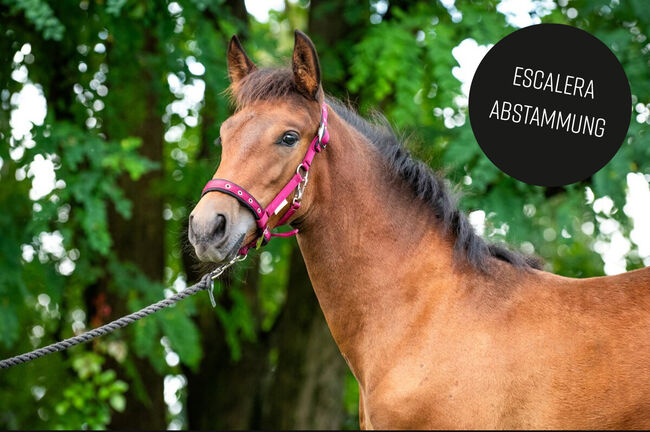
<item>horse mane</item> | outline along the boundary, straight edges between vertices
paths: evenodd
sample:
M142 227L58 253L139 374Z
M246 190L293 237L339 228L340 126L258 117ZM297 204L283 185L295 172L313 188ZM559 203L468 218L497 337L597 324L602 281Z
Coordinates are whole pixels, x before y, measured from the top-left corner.
M437 174L424 162L414 159L405 145L405 141L399 139L385 117L375 112L371 121L362 117L352 108L334 97L327 96L326 101L331 108L352 127L361 133L378 149L390 171L408 185L416 197L428 205L441 223L444 230L455 237L454 248L455 256L463 257L473 266L482 271L488 271L489 258L495 258L521 268L541 268L541 260L534 256L529 256L510 250L506 245L487 242L475 232L464 213L457 206L457 199L451 192L443 177ZM229 90L238 110L257 100L273 100L299 94L294 84L292 71L288 69L265 68L256 70L241 80L236 87L232 86Z

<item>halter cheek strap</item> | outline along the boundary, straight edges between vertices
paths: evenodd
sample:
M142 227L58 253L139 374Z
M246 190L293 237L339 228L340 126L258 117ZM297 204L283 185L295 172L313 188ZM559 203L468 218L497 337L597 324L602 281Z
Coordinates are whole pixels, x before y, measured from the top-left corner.
M256 220L258 231L256 239L241 248L239 254L245 256L250 248L261 245L266 245L272 237L288 237L298 233L297 229L284 233L270 233L273 228L287 224L289 220L300 207L303 193L308 181L308 174L315 155L325 149L329 139L329 134L327 128L327 108L324 102L321 108L321 119L317 134L311 142L301 163L297 166L295 174L283 188L265 208L248 192L243 188L235 183L224 179L213 179L208 181L202 192L201 197L210 192L221 192L236 198L241 204L252 212ZM288 203L288 199L291 194L295 194L290 206L274 227L269 227L270 216L279 214Z

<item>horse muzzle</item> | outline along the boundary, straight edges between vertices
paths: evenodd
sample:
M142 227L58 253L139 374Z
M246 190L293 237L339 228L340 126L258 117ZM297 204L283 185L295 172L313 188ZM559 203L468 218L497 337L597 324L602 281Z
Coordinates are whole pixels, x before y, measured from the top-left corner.
M201 199L190 215L188 226L188 238L194 249L198 258L202 261L220 263L229 259L236 255L242 246L248 234L254 235L257 229L255 220L250 212L239 205L236 199L225 195L212 194Z

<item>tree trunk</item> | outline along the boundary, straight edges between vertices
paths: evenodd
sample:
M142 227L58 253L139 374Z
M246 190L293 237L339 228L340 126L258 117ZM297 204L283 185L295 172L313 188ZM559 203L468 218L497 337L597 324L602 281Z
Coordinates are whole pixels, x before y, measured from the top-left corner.
M130 101L135 95L118 93L123 90L127 92L138 88L143 102L132 108L135 121L126 127L128 136L140 137L142 141L140 154L152 161L160 163L161 168L143 175L137 182L125 175L119 181L125 195L132 203L132 217L127 220L113 210L109 214L110 231L114 244L114 251L120 261L133 263L152 281L162 281L165 262L163 204L163 198L156 191L163 175L163 133L164 129L159 97L156 87L157 76L154 76L155 70L145 59L159 55L157 39L148 28L145 33L142 51L138 54L140 61L120 66L124 68L139 67L133 75L137 81L131 85L111 87L112 99L123 97ZM163 377L157 373L148 360L132 355L132 359L140 380L146 392L146 400L141 400L133 389L126 394L127 399L126 408L122 413L114 413L110 428L123 429L166 429L166 406L163 395ZM128 311L124 300L116 296L111 296L112 316L121 316ZM107 133L112 139L123 138L118 131L115 137L108 128ZM118 119L107 121L107 126L115 125ZM131 381L126 374L120 373L122 379Z
M352 48L361 40L369 23L369 6L363 6L354 0L343 0L334 2L319 0L312 0L308 13L308 34L315 44L318 50L322 72L323 87L327 93L346 99L348 96L347 83L351 77L349 73L351 63L355 54ZM349 9L354 9L353 13L345 13ZM358 10L363 9L363 14ZM337 75L334 71L340 71Z
M239 360L232 360L230 348L226 342L224 330L213 309L202 310L196 320L204 336L203 358L196 372L184 369L188 381L186 409L189 429L203 430L208 429L246 429L259 428L259 397L261 384L267 367L268 344L262 336L255 341L241 341L241 356ZM240 288L248 299L257 297L259 274L259 265L258 256L252 257ZM218 301L226 308L230 307L226 289ZM230 276L227 272L223 285L227 287L231 285Z
M286 303L272 337L273 344L278 350L277 366L268 389L262 427L274 429L340 429L343 419L343 388L346 365L332 337L310 283L304 262L298 246L294 246L290 260L290 273Z

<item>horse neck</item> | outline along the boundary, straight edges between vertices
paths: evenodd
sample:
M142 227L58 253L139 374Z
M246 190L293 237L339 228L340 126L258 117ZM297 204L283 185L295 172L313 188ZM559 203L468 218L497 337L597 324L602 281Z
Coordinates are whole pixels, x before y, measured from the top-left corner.
M416 198L407 185L387 172L383 157L374 145L330 110L329 125L331 144L315 161L308 189L308 208L300 223L299 244L316 294L335 340L359 380L365 351L380 348L382 339L410 323L409 315L416 314L436 303L435 297L442 297L456 285L457 279L452 273L453 242L437 228L436 218L427 204Z

